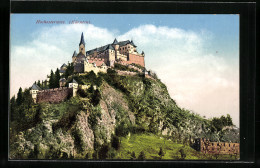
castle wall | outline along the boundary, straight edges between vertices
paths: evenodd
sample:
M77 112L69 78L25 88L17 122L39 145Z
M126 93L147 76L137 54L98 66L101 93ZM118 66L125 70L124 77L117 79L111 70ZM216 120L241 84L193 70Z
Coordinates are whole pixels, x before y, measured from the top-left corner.
M74 66L74 72L79 73L84 72L84 65L81 63L75 63Z
M98 72L102 72L106 73L107 71L107 67L101 67L103 66L99 67L96 66L95 68L92 63L87 63L85 60L84 65L84 72L88 72L93 71L96 75Z
M138 64L144 67L145 66L144 61L144 57L140 55L133 54L129 53L128 58L130 59L126 62L129 64L133 63Z
M196 149L203 153L218 154L239 154L240 150L239 143L235 143L219 142L211 142L207 140L203 139L199 139L198 144L199 142L199 147L200 148Z
M62 88L57 88L51 89L40 91L38 92L36 100L37 103L47 102L52 103L59 103L65 100L71 96L72 96L73 92L73 89L71 88L64 87Z
M117 70L115 71L119 74L117 75L127 75L132 76L137 75L137 72L123 71Z

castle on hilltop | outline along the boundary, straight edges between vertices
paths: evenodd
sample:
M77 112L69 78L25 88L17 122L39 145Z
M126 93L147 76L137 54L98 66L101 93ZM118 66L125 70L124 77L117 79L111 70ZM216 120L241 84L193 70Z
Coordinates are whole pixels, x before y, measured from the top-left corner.
M143 51L140 55L135 48L137 47L132 40L122 41L118 42L117 39L114 39L113 43L97 48L91 50L85 51L85 45L84 36L82 32L79 47L79 54L75 50L72 56L72 62L74 69L74 73L84 73L92 71L97 74L98 72L102 72L106 73L108 68L114 67L115 63L125 65L129 68L135 69L138 72L130 72L117 70L118 74L123 75L135 75L139 72L144 73L145 77L150 77L144 67L145 66L144 59L145 55ZM59 81L59 87L51 89L42 89L34 83L30 90L33 100L37 103L44 102L57 103L62 101L72 96L76 96L78 88L87 88L90 86L84 85L78 85L77 81L74 80L71 82L64 78L64 75L68 66L69 65L63 64L60 68L59 72L62 77ZM50 78L48 75L46 81L48 84ZM70 85L67 87L65 86L67 83ZM140 70L140 66L143 67Z
M143 51L140 55L137 51L137 47L132 40L130 42L129 40L123 41L118 42L117 39L114 39L113 43L102 46L91 50L85 51L85 45L84 36L82 32L79 47L79 52L78 54L75 50L72 56L72 62L74 66L74 72L81 73L88 72L92 70L96 73L99 72L106 72L107 68L109 67L113 67L115 63L121 63L119 64L129 65L134 63L144 67L145 66L144 57L145 55Z

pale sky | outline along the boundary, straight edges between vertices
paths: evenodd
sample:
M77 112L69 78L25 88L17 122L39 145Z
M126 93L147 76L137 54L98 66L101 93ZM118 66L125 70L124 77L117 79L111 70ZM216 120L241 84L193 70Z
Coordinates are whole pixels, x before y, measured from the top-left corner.
M30 87L36 80L45 80L51 69L55 70L63 64L71 60L74 50L78 51L78 46L80 39L81 31L85 35L86 51L113 42L115 37L120 41L133 39L139 53L145 51L145 60L146 68L155 71L160 79L165 83L171 96L177 103L181 107L192 111L208 118L230 114L235 125L239 127L239 15L146 15L100 15L89 15L77 14L73 15L57 14L11 14L11 36L10 73L10 96L16 95L20 86L23 88ZM57 21L65 21L65 24L36 24L36 20ZM90 21L90 24L69 24L71 20L84 21Z

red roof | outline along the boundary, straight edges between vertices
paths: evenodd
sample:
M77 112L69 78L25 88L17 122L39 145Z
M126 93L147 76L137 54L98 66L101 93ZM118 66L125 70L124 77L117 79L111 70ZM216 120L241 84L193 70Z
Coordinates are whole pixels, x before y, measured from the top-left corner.
M95 58L93 59L88 59L89 64L90 63L94 63L95 61L96 66L100 66L104 63L104 59L99 58Z

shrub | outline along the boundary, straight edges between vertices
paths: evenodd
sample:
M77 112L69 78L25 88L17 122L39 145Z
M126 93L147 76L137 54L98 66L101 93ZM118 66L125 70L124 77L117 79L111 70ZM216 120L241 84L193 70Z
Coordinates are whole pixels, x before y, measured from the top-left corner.
M101 147L101 148L98 154L99 154L99 158L102 159L106 159L108 156L109 147L108 144L103 144Z
M79 96L84 98L88 96L88 94L82 89L78 89L77 93Z
M120 147L120 141L118 136L114 135L113 134L111 144L114 149L118 150Z
M141 151L138 157L139 160L145 160L145 153L142 151Z
M158 154L160 157L161 159L165 154L163 150L161 146L160 149L160 150Z
M136 156L134 150L131 154L131 160L135 160L136 158Z
M186 155L183 148L179 150L179 151L181 155L181 159L185 159Z

